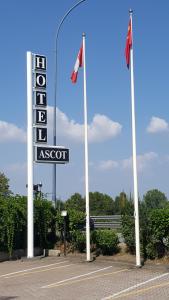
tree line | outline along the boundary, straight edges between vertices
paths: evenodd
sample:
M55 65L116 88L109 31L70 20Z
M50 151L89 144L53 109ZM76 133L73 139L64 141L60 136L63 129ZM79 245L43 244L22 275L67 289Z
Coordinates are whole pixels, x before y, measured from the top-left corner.
M99 215L111 215L118 214L122 215L129 211L133 211L134 207L132 195L127 196L125 192L122 192L114 199L108 195L98 192L89 192L90 206L90 216ZM145 193L142 199L139 199L139 202L144 202L148 208L152 209L155 208L163 208L168 202L168 200L164 193L156 189L154 189ZM58 209L73 209L85 212L85 198L78 193L74 193L69 199L64 202L60 200L57 200L57 205Z
M129 196L123 191L113 199L112 197L107 194L105 194L96 191L96 192L89 192L90 206L90 215L104 215L123 214L127 211L133 210L133 198L131 194ZM139 202L144 202L148 208L152 209L157 208L163 208L168 202L166 195L162 192L156 189L154 189L149 191L144 194L142 199L139 199ZM74 193L71 197L64 201L57 199L56 206L58 210L67 209L73 209L85 212L85 197L78 193ZM0 172L0 197L8 197L13 195L9 187L9 179L5 175L5 174ZM41 191L40 195L36 194L37 199L39 197L45 198Z
M60 212L64 209L68 210L67 227L67 242L71 245L72 249L77 249L84 252L85 246L85 198L78 193L73 194L70 198L65 201L57 200L57 205L56 209L51 201L45 199L42 193L37 193L34 202L34 245L41 248L51 248L57 245L63 238L63 219ZM141 247L141 253L144 258L152 258L161 257L169 253L169 202L165 194L157 189L153 189L145 193L142 199L139 199L140 233ZM9 184L9 179L2 173L0 173L0 251L8 251L11 257L13 249L26 249L27 243L27 197L13 194L10 189ZM127 196L124 191L113 199L109 195L98 192L90 192L89 196L90 200L90 215L109 215L118 214L122 215L122 226L121 230L129 252L135 254L134 212L134 205L132 195ZM91 235L94 247L102 248L102 253L114 253L117 251L118 239L116 232L105 230L101 232L94 230Z

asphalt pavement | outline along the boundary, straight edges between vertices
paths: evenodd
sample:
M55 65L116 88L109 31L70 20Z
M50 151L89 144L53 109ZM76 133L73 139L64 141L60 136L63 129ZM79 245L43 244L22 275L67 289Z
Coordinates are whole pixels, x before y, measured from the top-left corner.
M141 268L136 268L132 262L127 262L118 260L114 261L110 259L103 259L97 258L92 262L85 262L85 260L78 257L69 256L67 257L54 257L38 258L30 260L24 259L25 260L9 261L0 263L0 300L20 299L27 300L37 299L66 300L107 300L111 299L148 300L169 300L169 270L168 265L162 266L154 266L150 264L146 265Z

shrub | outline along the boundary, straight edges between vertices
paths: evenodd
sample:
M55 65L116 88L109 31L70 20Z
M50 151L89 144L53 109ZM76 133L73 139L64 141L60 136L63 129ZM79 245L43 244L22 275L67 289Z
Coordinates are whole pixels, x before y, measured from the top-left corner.
M52 202L49 201L44 199L42 200L37 198L34 202L34 240L35 246L39 246L42 248L49 248L53 247L56 241L56 236L55 234L56 230L55 226L56 218L56 214L55 210L52 205Z
M27 197L17 195L15 196L4 197L0 196L0 244L0 251L7 251L11 257L13 249L25 249L27 245ZM46 247L50 247L54 245L55 241L55 211L50 201L37 199L34 203L34 209L35 207L34 216L34 232L35 246Z
M119 242L117 234L112 230L105 229L103 230L97 230L96 232L95 239L96 245L101 251L103 255L111 255L118 252L118 244Z
M145 258L151 258L149 259L159 258L169 253L169 208L161 209L147 209L147 208L144 202L140 204L140 240L142 253ZM133 255L135 252L135 233L134 218L128 215L122 216L122 232L129 250Z
M146 247L146 251L147 257L151 259L155 259L157 257L157 253L155 245L153 242L149 242L151 243L148 243Z
M169 209L155 209L150 212L149 217L149 226L148 224L149 230L149 237L148 244L146 248L146 253L148 258L154 258L158 257L159 258L164 256L168 252L169 248L168 240L169 238Z
M85 233L78 230L77 230L73 232L72 235L72 243L76 250L81 251L79 252L84 252L84 251L86 248L86 237Z
M71 231L72 233L75 229L75 231L79 229L83 229L84 228L85 220L85 213L81 211L78 211L74 209L70 209L69 211L68 209L69 226L70 233Z
M157 258L161 258L165 255L166 251L165 245L163 243L156 241L152 241L147 244L146 249L147 258L153 259Z
M135 232L134 217L133 217L129 215L125 215L123 216L122 217L122 233L129 252L132 254L136 253L135 252Z
M169 236L169 209L155 209L157 210L153 210L150 214L150 217L151 231L157 240L163 241L163 238L168 238Z
M24 248L26 244L26 199L25 197L21 197L17 195L18 196L1 197L0 202L0 216L1 214L0 223L0 233L1 231L0 240L0 250L8 251L8 252L11 257L13 249L17 249L21 248L21 246Z
M82 251L80 252L84 251L85 247L85 235L79 230L84 230L85 220L85 213L81 211L78 211L74 209L68 209L68 213L66 219L66 240L71 243L72 243L72 246L77 250ZM64 218L62 217L60 212L57 212L57 214L56 218L58 234L60 235L60 238L63 242L64 232Z

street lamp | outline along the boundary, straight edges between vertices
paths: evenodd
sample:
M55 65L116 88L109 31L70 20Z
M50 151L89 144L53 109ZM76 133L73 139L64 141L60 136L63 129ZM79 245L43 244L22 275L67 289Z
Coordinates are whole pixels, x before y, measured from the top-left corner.
M41 180L39 184L33 184L33 191L35 195L36 198L38 194L39 192L40 200L42 195L41 189L42 187L42 183ZM26 188L28 188L28 184L26 184Z
M64 21L71 12L73 10L82 3L86 1L87 0L79 0L75 5L71 7L63 17L61 21L58 26L56 34L55 45L55 68L54 85L54 117L53 134L53 143L55 147L56 145L56 108L57 90L57 59L58 41L59 33L62 25ZM53 200L55 204L55 209L56 207L56 164L53 164Z
M67 211L66 210L62 210L61 213L61 215L64 219L64 256L66 256L66 225Z

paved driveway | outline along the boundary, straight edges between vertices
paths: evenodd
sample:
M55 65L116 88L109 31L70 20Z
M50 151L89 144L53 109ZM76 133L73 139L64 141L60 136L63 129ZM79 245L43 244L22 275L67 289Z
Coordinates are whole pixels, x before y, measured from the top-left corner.
M0 263L0 300L21 299L26 300L38 299L74 300L93 300L124 299L135 300L139 299L144 300L169 300L169 271L167 267L162 269L149 266L137 269L133 266L116 262L97 260L91 263L81 262L76 259L60 257L54 258L47 257L42 259L6 262Z

